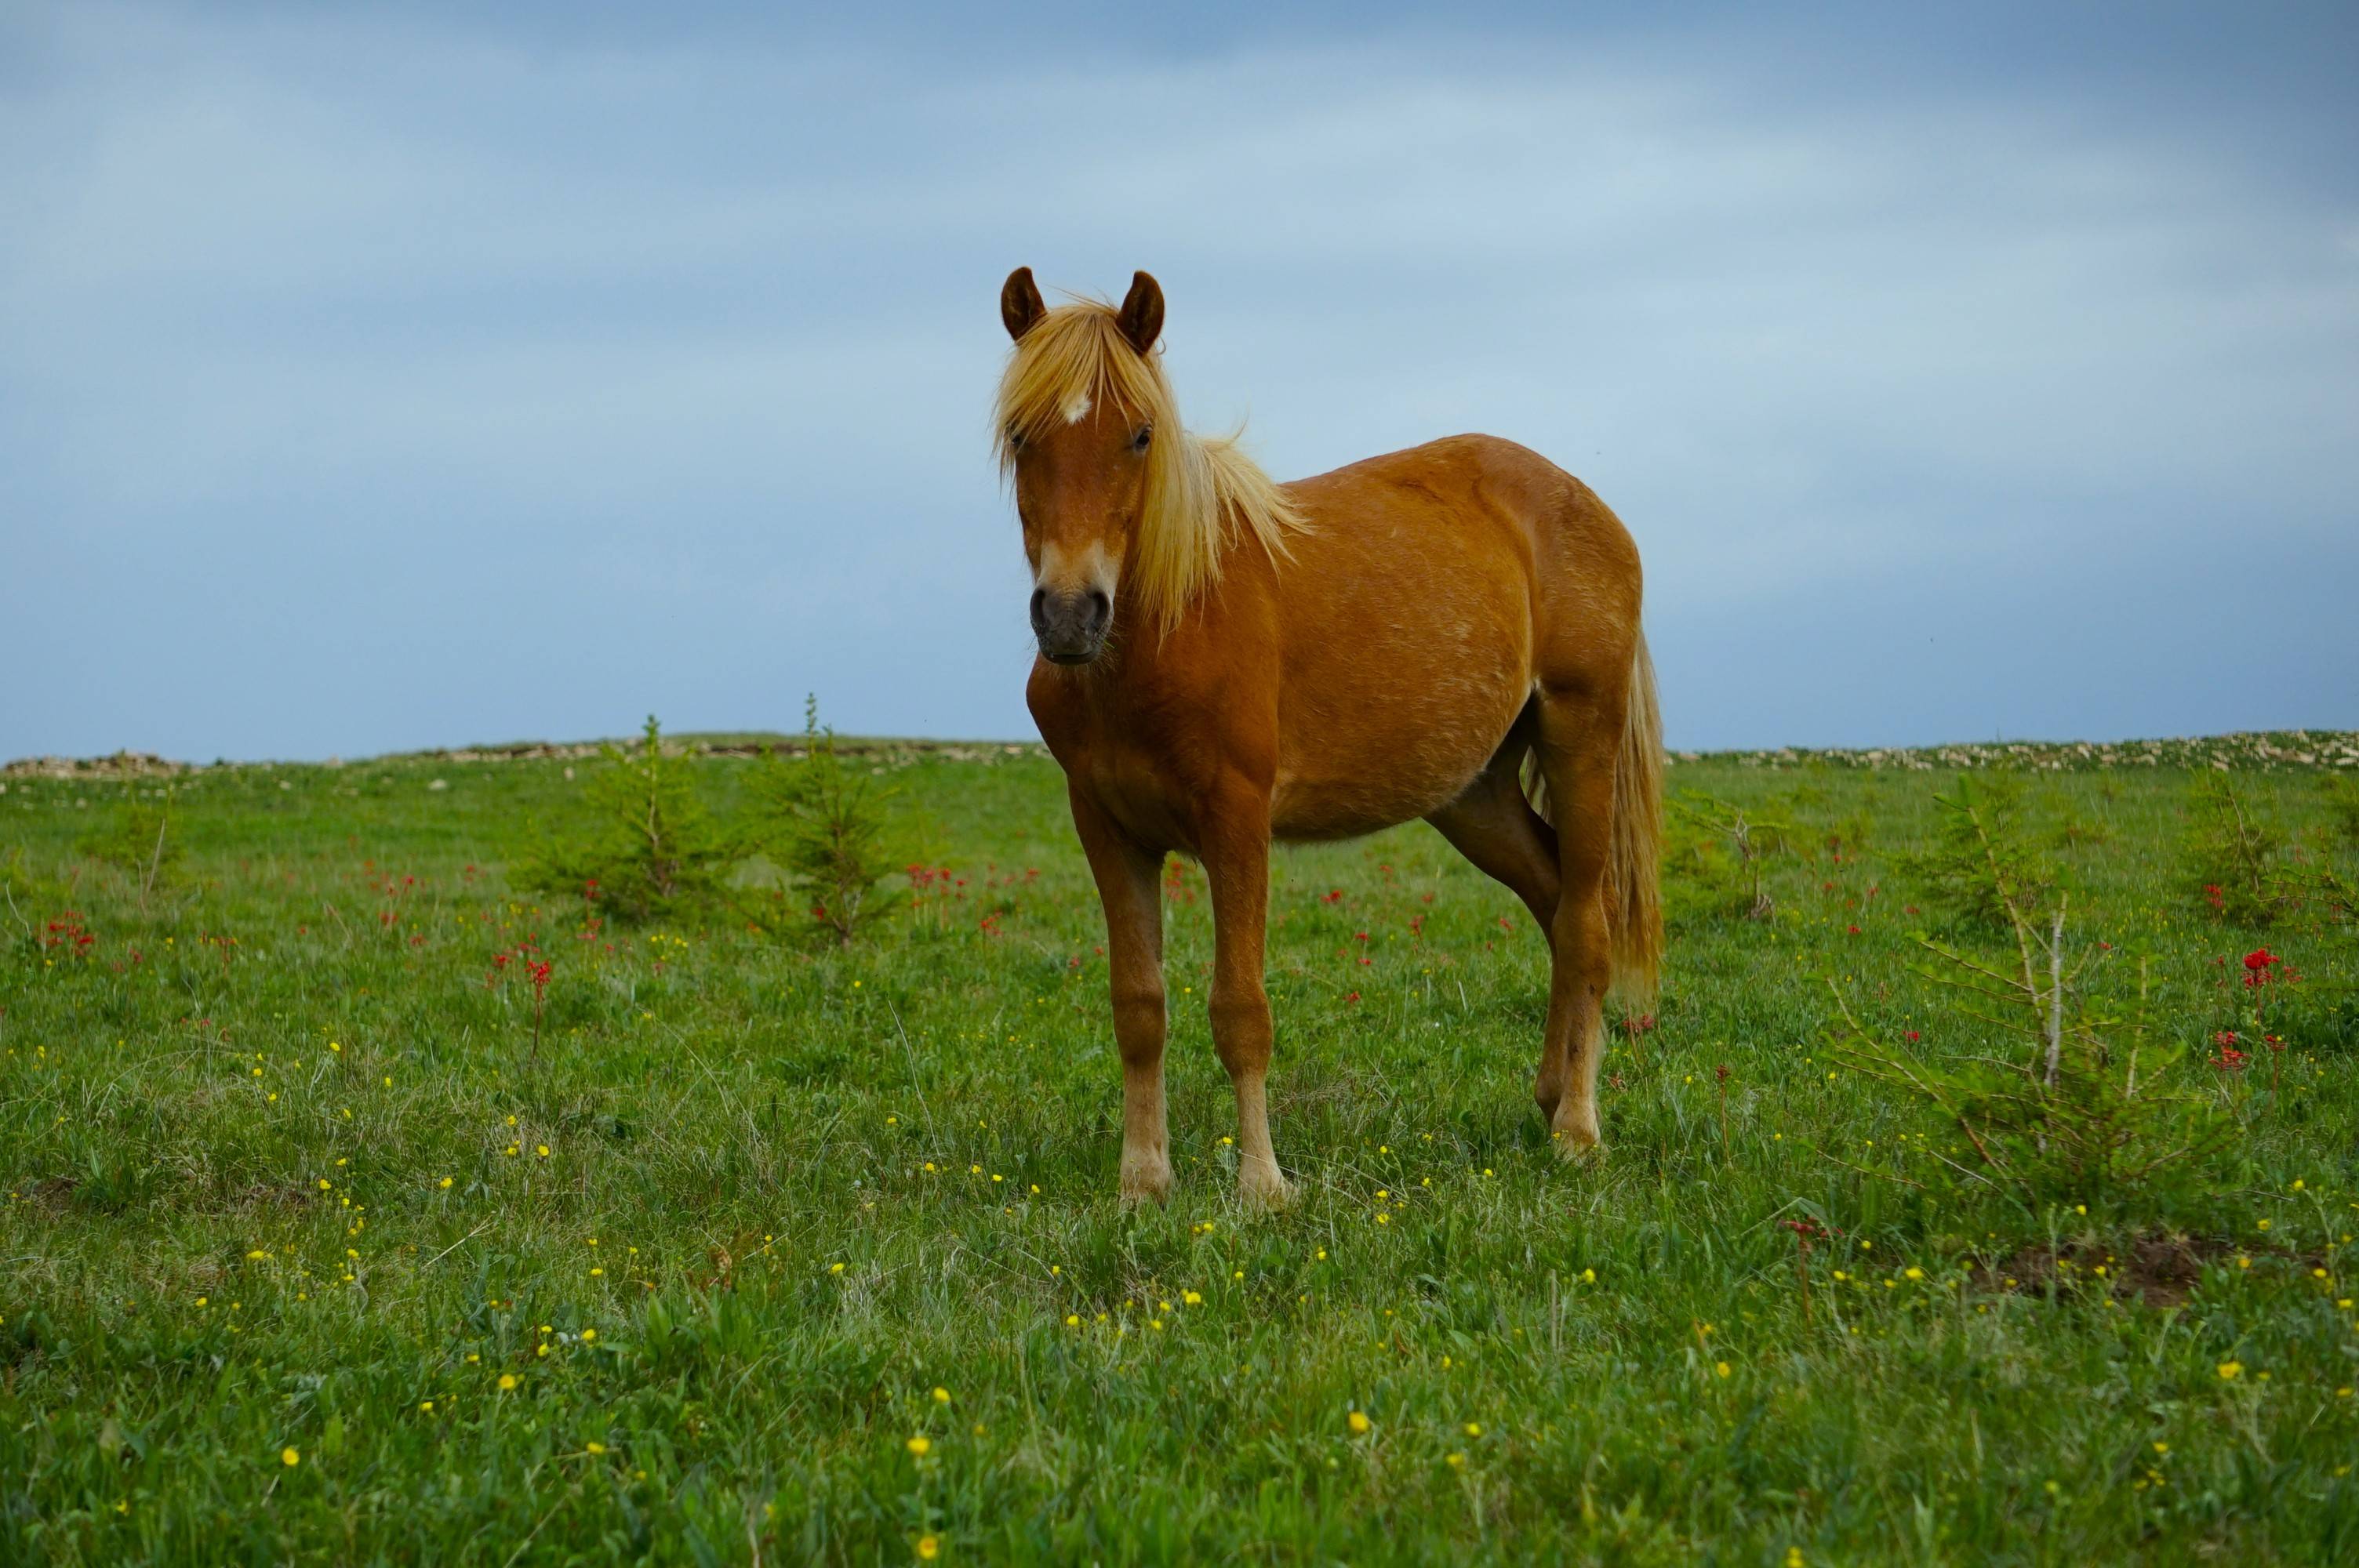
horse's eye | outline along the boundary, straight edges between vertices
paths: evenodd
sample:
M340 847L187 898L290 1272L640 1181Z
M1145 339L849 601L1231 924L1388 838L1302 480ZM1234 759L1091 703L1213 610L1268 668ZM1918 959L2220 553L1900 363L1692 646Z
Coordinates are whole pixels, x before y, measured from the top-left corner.
M1010 453L1019 452L1024 447L1024 438L1020 431L1011 427L1006 433L1006 445Z
M1153 432L1151 426L1142 426L1136 432L1131 442L1131 449L1135 452L1145 452L1149 447Z

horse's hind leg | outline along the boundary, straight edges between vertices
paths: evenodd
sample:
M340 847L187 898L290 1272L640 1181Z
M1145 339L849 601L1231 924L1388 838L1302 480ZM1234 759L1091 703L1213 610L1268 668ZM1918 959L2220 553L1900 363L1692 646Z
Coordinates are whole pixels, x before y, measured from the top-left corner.
M1538 731L1535 746L1557 835L1560 893L1549 926L1552 957L1550 1000L1536 1092L1563 1153L1571 1157L1597 1144L1601 1133L1594 1089L1603 1047L1603 1000L1611 979L1610 927L1603 892L1611 843L1616 758L1624 723L1623 697L1617 687L1610 695L1584 688L1543 693L1538 701Z
M1485 768L1459 797L1425 818L1472 863L1520 897L1546 936L1550 930L1558 903L1560 880L1558 838L1547 821L1531 809L1519 782L1522 765L1537 730L1537 703L1528 707Z
M1560 889L1560 848L1557 833L1529 805L1521 784L1522 765L1538 735L1538 699L1526 709L1486 768L1461 796L1427 818L1471 863L1517 894L1551 946ZM1553 1117L1566 1084L1565 1055L1551 1033L1535 1084L1535 1097L1544 1116Z

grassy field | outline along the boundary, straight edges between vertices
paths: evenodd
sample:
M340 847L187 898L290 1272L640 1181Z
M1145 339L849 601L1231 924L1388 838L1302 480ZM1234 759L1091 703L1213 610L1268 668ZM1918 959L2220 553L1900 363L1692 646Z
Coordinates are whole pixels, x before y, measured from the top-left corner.
M1052 763L1033 750L877 751L909 855L953 875L842 953L697 923L586 932L579 904L535 904L503 880L526 835L561 824L592 762L565 755L209 769L173 780L182 863L150 889L79 851L164 779L14 774L0 795L0 863L17 851L0 925L0 1562L1345 1562L2085 1563L2358 1559L2359 1027L2351 927L2223 924L2180 844L2200 751L2022 755L2029 837L2071 890L2073 942L2109 942L2097 989L2148 991L2169 1085L2212 1104L2236 1131L2222 1160L2171 1183L2030 1205L1959 1173L1957 1134L1901 1090L1830 1062L1834 984L1872 1023L1933 1054L1997 1050L1993 1033L1914 970L1935 917L1900 858L1929 838L1956 754L1681 760L1670 783L1792 824L1791 850L1762 862L1775 916L1750 920L1680 860L1668 985L1650 1028L1617 1028L1606 1065L1604 1159L1561 1164L1531 1104L1547 954L1519 907L1421 826L1277 860L1269 981L1279 1028L1273 1122L1299 1204L1274 1217L1234 1206L1229 1095L1201 1015L1210 913L1192 866L1169 874L1174 1202L1133 1215L1114 1201L1120 1107L1097 911ZM2237 754L2245 800L2305 857L2354 868L2349 768L2299 737ZM2269 994L2265 1049L2238 959L2266 942L2303 976ZM725 806L756 763L717 756L695 763L704 795ZM2229 1030L2253 1052L2240 1071L2213 1065ZM530 961L550 964L538 1044ZM1804 1257L1789 1219L1829 1227Z

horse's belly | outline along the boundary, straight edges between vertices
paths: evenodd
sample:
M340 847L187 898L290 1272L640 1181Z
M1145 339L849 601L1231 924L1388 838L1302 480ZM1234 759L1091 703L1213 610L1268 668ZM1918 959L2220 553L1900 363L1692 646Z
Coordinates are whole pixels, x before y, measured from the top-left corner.
M1530 623L1519 594L1470 592L1454 617L1420 626L1413 635L1373 635L1346 641L1334 650L1345 656L1310 661L1306 669L1291 670L1280 704L1279 767L1273 803L1274 831L1279 838L1307 839L1354 837L1428 815L1462 794L1494 755L1530 695Z

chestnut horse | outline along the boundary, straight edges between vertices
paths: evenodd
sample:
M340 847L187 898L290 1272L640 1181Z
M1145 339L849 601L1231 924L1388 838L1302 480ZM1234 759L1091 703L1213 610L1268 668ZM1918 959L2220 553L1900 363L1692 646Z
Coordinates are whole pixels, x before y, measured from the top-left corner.
M1166 1035L1159 874L1168 852L1191 854L1205 869L1216 929L1209 1021L1237 1102L1240 1196L1277 1204L1291 1194L1273 1153L1264 1089L1274 1033L1263 976L1271 841L1345 838L1419 817L1523 901L1550 945L1553 975L1534 1096L1566 1155L1595 1146L1603 998L1651 993L1663 944L1657 881L1662 758L1654 676L1640 627L1641 568L1635 544L1616 516L1582 482L1521 446L1481 435L1457 436L1280 486L1227 440L1186 432L1156 351L1166 307L1158 283L1141 271L1119 308L1087 300L1047 308L1027 267L1007 277L1000 305L1014 347L998 392L995 427L1035 580L1029 612L1039 652L1027 687L1030 712L1068 779L1071 811L1103 904L1125 1106L1120 1188L1125 1199L1165 1199L1171 1185L1162 1066Z

